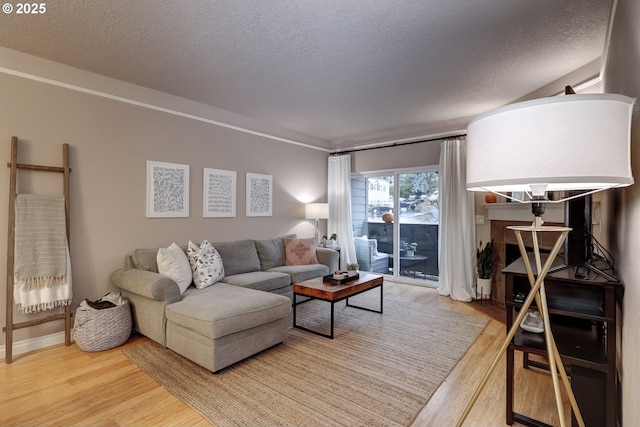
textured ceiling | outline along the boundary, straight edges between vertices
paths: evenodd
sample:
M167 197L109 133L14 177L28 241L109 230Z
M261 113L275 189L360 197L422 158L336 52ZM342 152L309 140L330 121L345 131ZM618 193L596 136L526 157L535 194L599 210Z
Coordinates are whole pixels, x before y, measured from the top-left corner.
M464 128L469 117L523 97L591 63L596 63L603 52L612 0L132 0L86 1L76 0L48 1L45 15L21 16L14 14L0 16L0 46L193 100L324 140L328 149L399 138L436 133Z

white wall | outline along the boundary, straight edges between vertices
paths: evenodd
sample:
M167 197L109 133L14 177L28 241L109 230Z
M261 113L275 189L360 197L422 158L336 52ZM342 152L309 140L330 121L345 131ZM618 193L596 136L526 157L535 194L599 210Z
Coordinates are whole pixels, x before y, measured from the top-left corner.
M438 165L439 163L441 140L436 140L422 143L410 144L354 152L352 155L352 172L365 172L386 170Z
M14 52L2 50L0 54L0 165L10 161L10 138L15 135L21 140L19 162L57 166L62 164L62 143L70 144L71 174L71 249L74 285L74 308L85 298L95 299L114 289L109 280L110 273L123 265L124 256L136 248L169 245L173 240L184 245L189 239L219 241L247 238L268 238L293 232L303 236L313 236L314 222L304 220L303 202L326 201L328 152L307 146L288 143L145 107L63 86L71 84L112 94L181 110L207 112L201 105ZM146 160L152 160L190 165L190 218L149 219L145 217ZM202 171L204 167L237 171L237 218L202 218ZM273 217L245 218L245 176L247 172L273 175ZM18 192L61 192L63 182L56 176L19 171ZM5 167L4 178L0 179L0 225L0 242L7 242L9 169ZM32 328L15 331L14 338L19 341L53 333L62 329L62 322L54 322ZM0 316L5 317L5 291L0 293ZM0 245L0 259L6 259L6 245ZM0 277L6 277L6 262L0 264ZM25 318L18 314L16 322ZM50 82L39 77L55 80Z
M622 401L622 426L636 426L640 419L640 407L638 403L640 395L640 264L637 259L640 254L640 178L640 108L637 100L634 110L632 128L632 168L636 184L623 190L611 192L606 196L612 199L608 210L604 215L610 218L608 232L610 247L619 264L618 275L625 285L622 319L621 355ZM640 3L636 0L618 0L618 8L616 12L611 41L604 77L604 91L610 93L617 93L633 97L640 97L640 8Z

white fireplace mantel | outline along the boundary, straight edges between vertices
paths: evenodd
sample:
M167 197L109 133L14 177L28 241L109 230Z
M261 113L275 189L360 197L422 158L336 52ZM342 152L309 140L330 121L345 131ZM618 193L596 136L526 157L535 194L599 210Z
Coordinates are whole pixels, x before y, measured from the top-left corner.
M511 202L507 203L485 203L481 204L488 210L488 220L514 221L533 221L533 215L531 212L531 204L520 203L516 202ZM564 203L546 203L545 212L542 219L546 222L564 223Z

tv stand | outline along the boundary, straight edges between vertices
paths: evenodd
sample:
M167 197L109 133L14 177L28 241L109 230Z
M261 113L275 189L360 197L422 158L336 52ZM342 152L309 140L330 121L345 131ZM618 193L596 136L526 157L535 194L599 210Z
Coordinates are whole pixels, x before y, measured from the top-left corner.
M592 273L599 277L600 277L607 281L614 282L619 282L619 280L614 276L600 269L592 264L588 262L585 262L573 265L562 264L555 266L550 269L548 274L552 274L557 273L564 270L572 269L574 272L574 279L590 280L591 278L590 272Z
M575 266L566 266L546 275L545 285L552 329L563 364L569 368L572 389L587 427L616 427L619 379L616 364L617 309L621 306L623 287L619 281L612 281L601 275L594 275L588 280L575 279ZM548 425L528 416L514 412L514 354L515 350L524 352L524 367L545 367L529 360L529 354L547 357L544 335L525 332L520 328L506 350L507 382L506 423L511 425L515 422L528 426L543 427ZM509 331L522 304L521 296L529 293L530 285L521 257L503 270L505 282L506 327ZM557 267L563 267L562 258L558 258ZM572 425L577 425L573 416Z

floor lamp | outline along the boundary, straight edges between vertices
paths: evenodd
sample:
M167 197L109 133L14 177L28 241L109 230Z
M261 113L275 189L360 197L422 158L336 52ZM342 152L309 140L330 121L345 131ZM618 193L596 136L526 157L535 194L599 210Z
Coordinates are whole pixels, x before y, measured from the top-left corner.
M596 94L576 95L567 89L567 95L541 99L514 104L488 112L473 119L467 128L467 190L491 192L518 202L531 204L534 221L531 226L509 227L515 234L531 286L531 290L497 354L456 425L462 425L509 345L534 299L542 316L549 364L561 427L566 426L562 404L560 379L566 389L576 419L581 427L584 423L551 330L544 283L544 279L571 229L566 227L544 227L542 218L546 203L562 203L570 198L551 201L547 199L547 191L570 192L572 198L604 190L633 184L630 160L630 135L632 107L635 99L613 94ZM543 265L538 240L539 233L557 233L556 243ZM532 233L535 269L533 269L522 238L522 232ZM524 200L511 198L513 192L525 192Z

